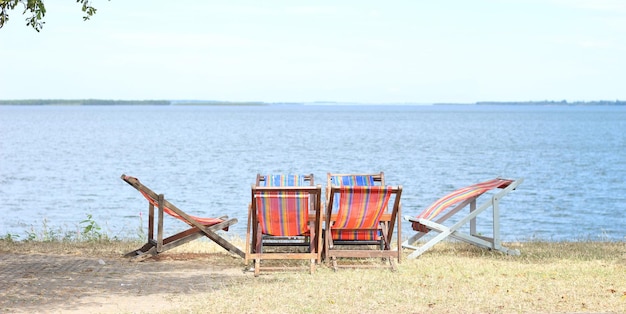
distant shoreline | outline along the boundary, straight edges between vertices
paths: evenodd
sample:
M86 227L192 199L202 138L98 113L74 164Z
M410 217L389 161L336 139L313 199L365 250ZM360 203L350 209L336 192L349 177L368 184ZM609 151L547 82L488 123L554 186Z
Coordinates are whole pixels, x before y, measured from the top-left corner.
M120 100L98 99L18 99L14 100L0 100L0 106L4 105L23 106L119 106L123 105L128 106L139 106L143 105L158 106L259 106L282 105L301 105L312 104L335 105L373 105L369 103L339 102L276 102L248 101L244 102L238 101L193 100ZM436 106L447 105L455 105L468 106L472 105L487 106L491 105L508 106L626 106L626 101L617 100L611 101L606 100L590 101L577 101L569 102L564 100L560 101L551 101L545 100L543 101L509 102L505 101L485 101L470 103L380 103L380 105L432 105Z
M107 106L134 105L169 106L176 105L180 106L189 105L216 106L256 106L269 105L262 102L240 102L218 101L190 101L168 100L118 100L96 99L23 99L21 100L0 100L0 105L34 106Z
M542 101L537 101L515 102L481 101L483 102L469 103L463 105L499 105L522 106L626 106L626 101L615 100L615 101L602 100L594 101L580 101L568 102L564 100L560 101L551 101L546 100ZM460 105L462 104L456 103L436 103L433 105Z

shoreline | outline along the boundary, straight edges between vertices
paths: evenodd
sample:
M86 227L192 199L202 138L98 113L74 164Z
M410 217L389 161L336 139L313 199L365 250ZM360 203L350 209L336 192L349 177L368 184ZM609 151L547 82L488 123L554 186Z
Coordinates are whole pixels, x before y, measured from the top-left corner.
M380 105L428 106L511 106L515 107L528 106L626 106L626 101L616 100L570 101L563 100L559 101L548 100L534 101L482 101L459 103L427 103L413 102L395 103L391 102L371 103L346 102L324 101L307 101L295 102L289 101L277 102L255 101L236 101L214 100L169 100L165 99L151 100L98 99L20 99L4 100L0 99L0 106L273 106L280 105L295 106L310 105L333 106L346 106L350 105L357 106Z

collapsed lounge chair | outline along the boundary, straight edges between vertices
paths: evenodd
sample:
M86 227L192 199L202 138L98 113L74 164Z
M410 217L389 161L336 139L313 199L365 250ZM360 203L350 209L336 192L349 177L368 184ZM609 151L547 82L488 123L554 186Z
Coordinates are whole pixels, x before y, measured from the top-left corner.
M404 219L412 223L412 229L418 232L403 243L401 247L416 250L407 256L410 258L415 258L439 242L449 237L488 249L497 250L512 255L519 255L519 251L505 248L501 245L499 218L500 200L524 181L521 179L513 180L496 178L459 189L444 196L429 206L416 217L405 216ZM476 229L476 217L489 208L493 208L492 237L479 235ZM477 207L477 199L484 193L497 188L503 189ZM422 245L414 245L418 240L430 232L431 230L439 233ZM443 224L447 219L456 216L460 219L449 227ZM469 235L459 230L469 222ZM469 205L469 213L463 216L458 213Z
M157 194L143 184L136 178L122 174L121 179L136 189L148 200L149 206L148 237L147 243L140 248L125 254L125 257L130 257L133 261L138 261L155 256L161 253L204 236L210 239L228 251L244 258L245 253L216 233L218 230L228 230L228 227L238 222L236 218L228 219L227 217L217 218L204 218L189 215L178 208L165 199L163 194ZM191 228L168 237L163 238L164 228L164 213L165 213L188 224ZM155 207L158 215L156 240L154 234L155 228Z

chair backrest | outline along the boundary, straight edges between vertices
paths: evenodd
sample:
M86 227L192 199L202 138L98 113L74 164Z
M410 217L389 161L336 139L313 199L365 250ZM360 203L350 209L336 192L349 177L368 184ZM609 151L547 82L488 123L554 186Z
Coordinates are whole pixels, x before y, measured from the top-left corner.
M495 179L489 180L462 188L449 193L433 203L419 214L416 218L421 218L431 220L447 209L452 206L474 198L476 198L489 191L496 188L505 188L514 181L513 180L497 178Z
M257 190L255 194L255 199L257 215L262 234L277 236L296 236L303 235L309 232L308 218L309 210L309 193L305 192L278 190L269 191L265 190Z
M339 174L327 173L327 186L326 195L328 200L330 193L330 187L335 186L385 186L384 173L382 172L378 173L366 174ZM333 207L336 210L339 206L340 196L336 195L334 200Z
M399 204L399 197L400 189L389 186L332 186L330 190L329 208L327 210L327 215L333 215L333 221L330 227L334 239L347 240L375 240L381 236L380 229L380 220L383 214L387 212L389 203L392 195L396 193L393 211L397 211ZM334 204L338 204L336 210L332 208ZM334 202L336 198L340 198L338 202Z
M257 175L257 181L255 185L252 189L254 209L259 223L262 234L277 236L296 236L308 234L310 231L309 220L309 213L311 209L315 210L316 204L319 204L319 195L321 191L321 186L313 187L314 179L312 174L310 175Z
M386 211L391 194L391 187L375 187L353 186L343 186L338 189L341 196L337 215L332 228L337 229L371 229L378 228L378 223L382 214Z

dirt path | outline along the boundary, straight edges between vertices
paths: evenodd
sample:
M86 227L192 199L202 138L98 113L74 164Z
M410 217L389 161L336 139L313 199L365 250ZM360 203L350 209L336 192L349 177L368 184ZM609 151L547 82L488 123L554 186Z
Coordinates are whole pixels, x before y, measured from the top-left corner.
M39 312L52 313L88 313L147 312L174 308L181 303L176 301L179 296L214 290L240 282L253 275L244 272L242 263L233 261L234 258L224 254L181 254L135 263L123 258L92 258L83 256L65 255L0 253L0 313L35 313Z

